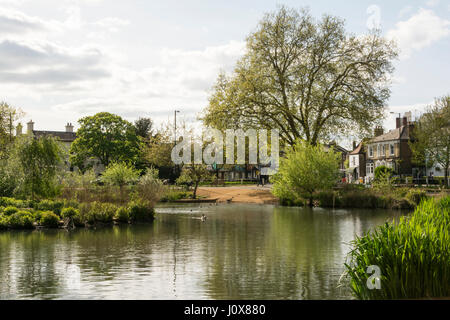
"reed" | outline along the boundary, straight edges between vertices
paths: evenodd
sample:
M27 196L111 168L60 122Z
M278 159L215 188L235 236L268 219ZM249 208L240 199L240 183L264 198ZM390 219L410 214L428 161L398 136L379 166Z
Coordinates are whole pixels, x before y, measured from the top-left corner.
M438 201L431 199L422 202L410 217L402 217L398 223L388 223L369 233L353 241L353 249L349 254L346 266L346 274L350 279L349 283L355 297L362 299L408 299L442 297L450 297L450 196ZM381 271L381 289L368 289L367 280L370 275L365 272L370 265L377 265Z

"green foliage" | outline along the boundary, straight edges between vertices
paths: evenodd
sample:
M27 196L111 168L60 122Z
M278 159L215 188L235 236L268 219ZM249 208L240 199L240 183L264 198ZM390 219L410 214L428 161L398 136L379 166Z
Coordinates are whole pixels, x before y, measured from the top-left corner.
M60 200L41 200L41 201L35 204L35 209L43 211L51 211L58 215L60 215L61 211L64 206L64 201Z
M424 113L416 124L411 134L412 135L410 145L415 162L423 166L426 164L430 166L434 163L438 163L444 170L444 184L448 187L448 180L450 164L450 95L436 99L434 104L428 107L426 113Z
M439 297L450 297L450 234L450 209L446 204L450 202L448 198L438 203L432 199L422 202L416 209L411 217L402 217L398 223L387 223L374 231L356 239L353 243L353 249L349 255L349 260L346 264L347 274L350 279L350 286L355 296L360 299L409 299ZM377 265L381 270L381 290L368 290L366 283L369 276L366 272L369 265Z
M91 204L90 211L90 216L93 216L95 222L110 223L112 222L114 217L117 210L117 208L114 204L106 203L95 202Z
M8 157L8 153L10 145L14 142L15 137L14 136L15 129L14 124L24 113L19 109L9 105L6 102L0 101L0 160Z
M51 197L57 194L59 191L56 177L59 170L62 170L63 149L60 144L55 138L48 136L44 136L39 138L35 138L31 136L24 136L17 139L15 145L10 161L17 161L18 168L16 174L18 178L18 184L16 193L19 193L25 196L31 196L34 200L35 196L46 197Z
M339 172L338 170L340 155L332 150L325 151L321 145L313 146L306 142L298 141L293 148L289 148L286 153L286 157L281 160L279 171L274 175L273 180L274 183L272 192L279 198L294 199L302 198L306 195L310 200L310 205L312 205L312 198L315 191L322 190L329 190L335 185L339 177Z
M375 179L381 179L387 175L390 177L391 176L394 174L394 170L391 168L381 165L383 166L379 166L376 168L375 169L374 173Z
M136 197L152 204L154 204L158 202L164 194L166 194L167 190L166 186L163 185L162 181L158 179L158 170L152 167L147 170L146 174L141 177L140 178L136 188Z
M33 207L33 203L32 201L24 200L20 200L12 198L11 198L4 197L0 198L0 206L5 206L3 207L12 206L19 208L29 208Z
M197 191L198 185L202 182L210 180L214 178L213 174L207 169L205 165L195 164L185 165L182 170L180 177L175 181L179 185L189 185L187 186L194 185L193 197L195 200Z
M422 201L427 199L429 198L424 190L416 189L410 189L406 195L407 196L405 196L407 200L416 205L419 205Z
M160 202L173 202L181 199L185 199L192 198L192 192L183 191L175 190L170 190L172 191L168 191L162 198L161 196Z
M126 185L135 183L139 180L140 170L136 170L133 166L122 162L114 162L109 165L103 173L101 178L103 182L110 185L121 186L121 187Z
M19 211L16 207L8 206L10 207L6 207L3 211L3 214L6 216L10 216L18 212Z
M76 209L72 207L65 207L67 208L62 209L61 213L61 217L65 219L68 218L72 218L72 219L78 215L79 215L79 211Z
M0 212L0 230L4 230L8 228L8 217L7 217Z
M132 201L128 204L129 212L129 216L131 221L134 222L145 222L152 221L154 218L154 210L153 208L148 202L144 201Z
M54 213L50 211L49 211L42 212L39 221L42 226L49 228L57 228L59 224L59 216Z
M135 127L130 123L119 116L106 112L102 112L92 116L85 117L79 120L80 127L77 133L77 139L72 143L70 151L70 162L80 168L84 168L86 160L94 158L99 159L102 164L106 166L113 162L127 162L134 163L138 160L140 144Z
M32 214L30 212L26 211L19 211L9 216L8 221L8 225L10 228L17 229L32 229L33 227L34 218Z
M282 6L276 12L267 13L247 39L247 51L238 62L231 76L220 74L203 116L204 124L221 129L226 129L232 126L238 128L279 128L281 140L292 146L298 137L314 145L330 137L356 130L363 133L368 133L373 124L381 119L385 110L384 106L390 95L388 77L393 71L392 61L396 57L395 46L377 33L356 36L346 32L343 19L325 14L320 20L315 19L307 10L295 10Z
M130 209L126 207L119 207L116 212L115 217L116 220L120 222L126 223L129 221L130 217Z

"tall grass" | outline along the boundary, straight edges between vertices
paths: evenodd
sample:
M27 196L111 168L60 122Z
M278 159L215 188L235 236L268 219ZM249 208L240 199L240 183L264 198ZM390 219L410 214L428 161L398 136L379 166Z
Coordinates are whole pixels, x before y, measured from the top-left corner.
M432 199L423 201L416 209L411 217L402 217L398 223L387 223L374 231L356 239L353 243L353 249L350 253L346 265L346 273L350 280L350 286L355 296L360 299L404 299L442 297L450 297L450 196L437 201ZM377 265L381 271L381 289L369 289L366 283L369 276L366 272L369 265Z

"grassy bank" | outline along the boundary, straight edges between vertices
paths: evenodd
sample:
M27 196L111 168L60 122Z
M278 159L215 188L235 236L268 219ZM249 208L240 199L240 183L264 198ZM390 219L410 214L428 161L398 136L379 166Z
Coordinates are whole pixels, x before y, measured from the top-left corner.
M388 223L362 237L358 238L352 243L353 247L346 265L347 275L354 296L360 299L410 299L421 298L450 297L450 196L439 200L431 199L425 200L417 207L412 216L402 218L399 223ZM380 279L381 289L369 289L367 285L368 276L367 269L370 265L379 266L381 274Z
M394 189L389 192L383 192L358 186L349 185L339 189L319 192L315 193L313 197L315 205L326 208L341 208L390 209L413 209L423 200L428 198L425 191L421 189L416 189L402 188ZM303 206L307 204L307 200L302 198L294 199L280 199L280 204L287 206Z
M148 222L154 220L154 209L151 203L141 200L134 200L122 205L105 202L89 202L81 203L71 200L45 200L39 201L23 200L19 200L11 198L0 198L0 230L17 229L30 229L42 227L47 228L57 228L64 227L68 228L77 227L90 227L102 225L111 225L115 223L125 223Z

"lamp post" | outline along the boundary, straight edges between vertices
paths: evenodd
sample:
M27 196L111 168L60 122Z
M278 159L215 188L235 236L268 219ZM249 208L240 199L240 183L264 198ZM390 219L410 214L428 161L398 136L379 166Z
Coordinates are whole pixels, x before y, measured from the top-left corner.
M180 112L179 110L175 110L174 113L174 139L175 137L174 145L176 148L177 140L177 126L176 119L177 113L181 113ZM177 172L177 165L175 165L174 170L175 176Z

